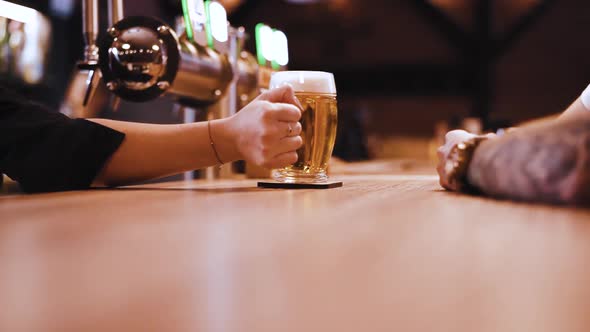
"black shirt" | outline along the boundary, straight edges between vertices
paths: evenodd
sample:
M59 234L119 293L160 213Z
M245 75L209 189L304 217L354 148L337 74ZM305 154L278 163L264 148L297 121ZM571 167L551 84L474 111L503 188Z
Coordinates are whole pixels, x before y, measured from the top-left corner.
M60 113L52 112L41 105L25 100L0 86L0 171L19 183L22 189L27 192L38 192L75 190L88 188L109 157L116 151L125 138L124 134L104 126L82 119L71 119Z

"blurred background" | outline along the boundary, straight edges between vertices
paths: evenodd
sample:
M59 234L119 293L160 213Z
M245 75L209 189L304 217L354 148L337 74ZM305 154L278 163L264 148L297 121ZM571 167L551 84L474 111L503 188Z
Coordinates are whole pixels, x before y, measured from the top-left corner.
M590 2L582 0L232 0L221 1L228 12L228 18L233 26L243 26L253 36L255 24L264 22L285 32L289 40L290 69L332 71L337 81L340 120L336 155L346 160L360 160L370 158L431 158L442 134L449 129L460 127L476 130L480 127L492 130L564 110L590 82ZM0 27L0 79L29 97L43 102L58 110L76 62L82 58L83 47L81 13L81 0L49 0L45 1L10 1L36 9L46 15L52 34L46 44L36 45L40 53L47 52L46 70L41 80L19 77L8 71L6 49L10 43L1 32L12 27ZM182 122L169 99L161 98L147 105L122 102L117 111L104 110L104 116L118 119L162 123ZM175 18L181 14L181 0L125 0L125 16L140 15L156 16L174 26ZM101 32L106 29L107 5L101 1ZM251 38L246 47L254 54L255 45Z

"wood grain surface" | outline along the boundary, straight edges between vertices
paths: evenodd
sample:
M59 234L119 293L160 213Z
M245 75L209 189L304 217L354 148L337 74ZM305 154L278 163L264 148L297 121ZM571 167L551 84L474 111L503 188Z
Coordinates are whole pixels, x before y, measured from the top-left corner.
M256 180L164 183L136 187L35 195L0 195L0 331L242 331L246 332L287 331L590 331L590 211L570 208L520 204L442 192L433 174L360 174L362 170L335 177L343 181L345 187L327 190L284 190L256 188Z

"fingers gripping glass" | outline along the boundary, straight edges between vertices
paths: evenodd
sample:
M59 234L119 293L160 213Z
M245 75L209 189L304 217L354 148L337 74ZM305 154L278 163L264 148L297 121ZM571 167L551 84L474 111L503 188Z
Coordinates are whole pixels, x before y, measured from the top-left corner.
M294 89L296 96L302 106L302 116L300 122L302 127L301 136L303 140L303 146L297 150L298 160L292 165L279 169L273 170L272 175L276 181L288 183L323 183L328 181L327 168L335 143L337 124L337 112L336 89L333 74L325 72L307 71L286 71L274 73L271 78L270 88L276 88L289 83Z

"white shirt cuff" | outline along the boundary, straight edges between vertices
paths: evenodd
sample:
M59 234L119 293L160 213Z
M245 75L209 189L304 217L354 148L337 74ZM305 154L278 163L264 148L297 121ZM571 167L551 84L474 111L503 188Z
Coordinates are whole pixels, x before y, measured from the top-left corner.
M581 100L586 109L590 111L590 84L582 94L581 96Z

